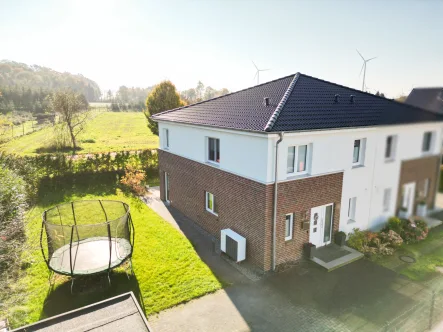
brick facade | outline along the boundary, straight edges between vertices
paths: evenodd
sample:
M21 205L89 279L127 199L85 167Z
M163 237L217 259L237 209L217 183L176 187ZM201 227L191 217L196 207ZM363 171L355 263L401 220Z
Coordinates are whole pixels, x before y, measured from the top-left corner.
M435 203L435 199L438 182L438 177L440 166L440 156L433 156L404 161L403 161L401 165L400 177L398 190L396 210L397 214L402 204L402 188L405 183L415 182L416 186L416 196L415 200L417 204L420 198L419 195L420 188L423 186L423 182L425 179L429 179L429 185L428 194L426 199L428 208L433 208ZM416 209L416 204L414 204L414 214Z
M230 228L247 239L247 246L246 259L264 270L271 269L273 198L274 184L267 185L238 176L221 170L216 167L193 161L170 153L166 151L159 150L160 188L161 199L164 200L164 172L169 173L170 190L169 194L170 204L190 218L211 234L219 238L221 229ZM342 183L343 173L327 175L279 183L277 234L277 264L298 260L302 257L303 244L309 241L309 231L302 231L301 226L302 215L306 215L310 219L310 209L317 206L334 203L333 229L337 231L339 224ZM218 207L218 217L205 210L205 191L214 194ZM284 240L285 217L286 213L294 213L293 239L289 241Z
M309 242L309 230L302 230L302 222L305 220L309 222L312 208L328 204L333 203L333 227L332 238L334 233L339 228L340 212L340 206L342 191L343 173L333 174L279 183L278 188L278 199L276 235L276 265L300 259L303 254L303 244ZM285 241L285 220L286 214L294 213L293 236L291 240ZM268 249L269 253L265 255L265 266L268 267L271 263L271 245ZM269 219L268 228L272 228L272 219ZM267 198L272 201L272 196Z
M161 179L160 194L164 201L164 172L169 173L170 187L170 201L172 205L207 231L216 237L220 239L220 230L230 228L247 239L247 247L246 258L251 262L264 270L265 217L266 213L266 185L223 171L215 167L200 163L159 150L159 166ZM218 207L218 217L205 210L205 191L214 194Z

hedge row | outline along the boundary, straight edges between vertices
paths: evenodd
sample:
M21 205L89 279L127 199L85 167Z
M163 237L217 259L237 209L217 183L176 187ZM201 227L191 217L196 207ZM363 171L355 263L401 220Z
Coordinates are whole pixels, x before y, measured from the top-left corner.
M108 172L112 172L124 170L126 164L131 163L137 164L139 168L151 172L158 169L158 157L156 149L147 149L142 151L130 152L126 151L84 155L49 154L45 155L29 156L4 155L0 154L0 160L7 165L10 165L12 169L17 169L26 165L27 169L32 168L38 177L46 177L63 176L69 174Z

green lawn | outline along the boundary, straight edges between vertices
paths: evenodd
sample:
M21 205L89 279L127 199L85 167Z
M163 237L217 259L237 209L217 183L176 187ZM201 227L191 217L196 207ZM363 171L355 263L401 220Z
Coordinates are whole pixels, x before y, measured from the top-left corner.
M77 152L82 154L118 151L127 151L154 148L158 147L158 137L152 134L147 127L145 116L140 112L103 112L101 113L95 113L83 132L79 134L78 142L82 150ZM53 134L53 128L49 127L37 132L15 139L4 144L0 145L0 149L8 153L15 153L25 155L37 154L37 150L51 145Z
M108 175L95 175L94 179L80 178L76 185L66 189L63 183L57 185L51 184L40 188L38 205L29 212L27 229L28 243L33 249L23 256L24 266L21 278L15 285L15 290L11 296L12 303L6 303L7 312L0 312L0 317L6 314L14 327L26 324L111 297L132 290L138 298L147 315L154 313L221 288L221 284L208 267L202 262L189 241L179 232L155 213L137 198L122 192ZM49 293L48 272L39 248L39 239L42 211L55 204L79 199L100 199L121 200L127 202L130 206L135 228L135 245L133 259L134 276L128 279L122 268L111 276L112 286L108 286L106 277L86 277L76 280L74 294L70 294L70 280L65 277L57 277L55 289Z
M436 270L436 267L443 267L443 225L430 230L428 237L424 240L420 242L412 244L404 244L391 256L384 256L379 258L373 259L373 261L383 266L393 270L415 281L428 281L433 278L441 276L443 278L442 274ZM400 256L405 255L413 257L416 261L415 263L405 263L400 260Z

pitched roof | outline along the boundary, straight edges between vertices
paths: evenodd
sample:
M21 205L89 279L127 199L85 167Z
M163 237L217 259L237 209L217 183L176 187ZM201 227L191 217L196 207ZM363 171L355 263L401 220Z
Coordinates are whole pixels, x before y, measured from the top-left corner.
M313 130L400 124L405 124L443 120L443 116L412 106L312 77L298 73L243 90L209 100L160 113L151 117L155 120L168 121L241 130L268 132ZM270 103L267 107L264 102L265 97L270 98ZM351 95L355 96L351 103Z
M426 109L438 113L443 114L443 87L437 87L433 88L414 88L409 95L405 101L405 103L418 107Z

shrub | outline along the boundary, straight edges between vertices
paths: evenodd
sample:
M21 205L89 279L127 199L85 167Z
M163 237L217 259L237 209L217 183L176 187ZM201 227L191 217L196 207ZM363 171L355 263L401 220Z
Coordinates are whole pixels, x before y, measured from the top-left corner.
M414 243L422 240L426 238L428 234L428 229L427 225L424 221L420 220L406 219L400 219L396 217L391 217L388 221L387 225L383 228L382 232L387 233L391 230L399 234L405 243Z
M144 185L145 181L145 171L141 170L137 162L134 160L126 165L126 170L124 175L121 179L120 182L124 185L130 190L137 195L143 195L146 193L146 189Z
M403 242L403 240L399 234L392 230L390 230L386 232L380 232L379 237L380 238L382 242L387 244L393 248L397 248L401 246Z
M348 245L353 248L365 254L374 255L392 255L397 247L400 246L403 241L399 235L395 232L391 230L387 232L377 233L369 231L360 231L358 228L353 230L349 235Z
M81 143L93 143L97 142L93 139L85 139L81 140Z
M401 234L403 228L401 219L397 217L392 217L388 219L387 225L383 228L382 232L386 232L387 233L391 230L398 234Z

